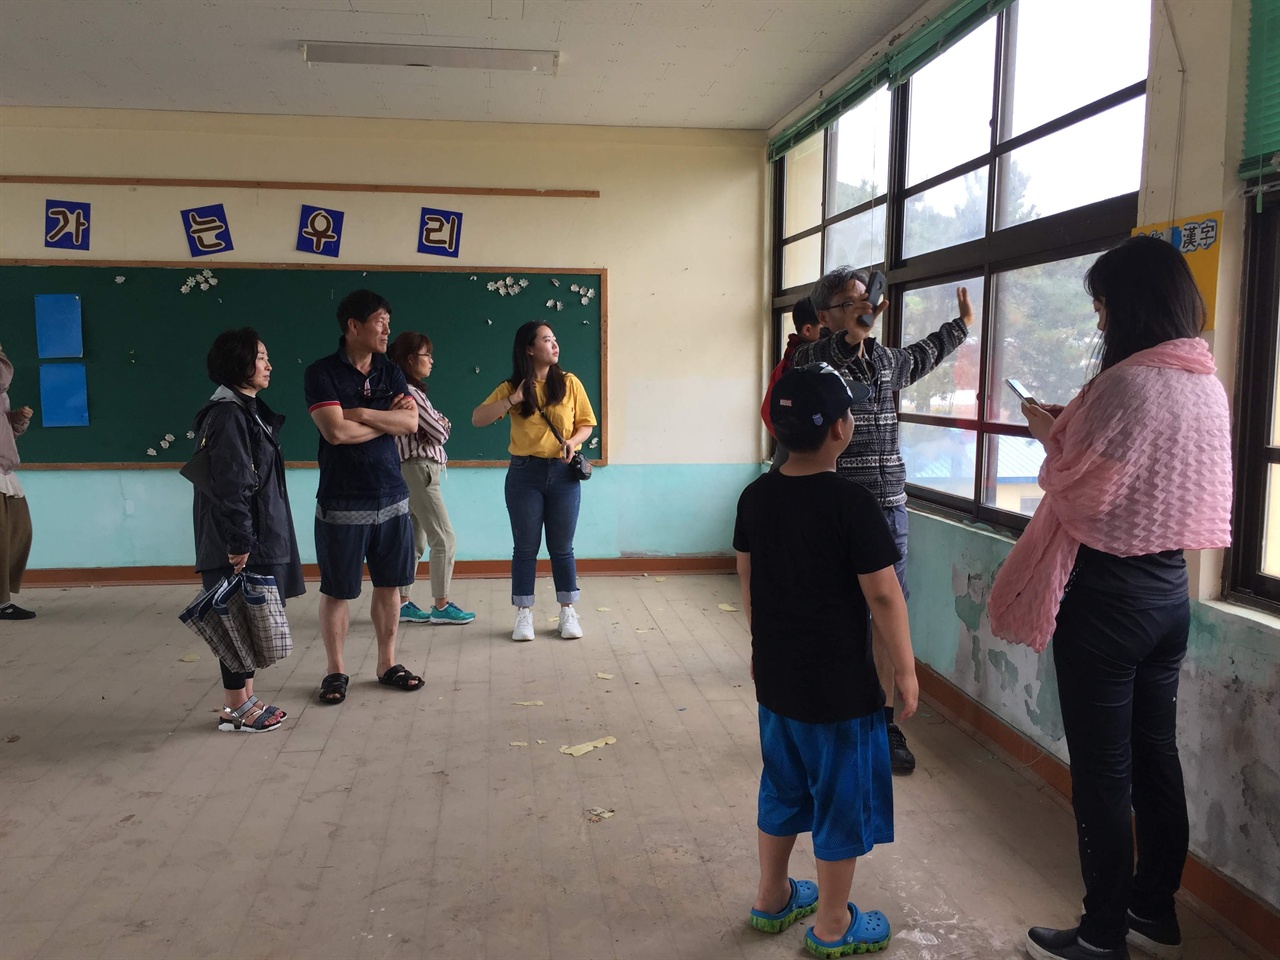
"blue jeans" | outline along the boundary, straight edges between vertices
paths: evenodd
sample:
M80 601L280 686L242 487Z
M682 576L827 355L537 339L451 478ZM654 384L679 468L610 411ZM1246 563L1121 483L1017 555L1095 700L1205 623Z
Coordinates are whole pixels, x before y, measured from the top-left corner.
M904 597L909 599L910 593L905 576L908 547L908 516L905 504L891 507L883 507L883 512L892 535L901 557L898 563L894 564L895 573L902 589Z
M573 473L570 465L557 460L528 456L512 456L505 482L505 497L513 535L512 580L512 604L518 607L533 607L537 559L544 524L557 598L560 603L573 603L579 599L573 543L580 503L580 482Z

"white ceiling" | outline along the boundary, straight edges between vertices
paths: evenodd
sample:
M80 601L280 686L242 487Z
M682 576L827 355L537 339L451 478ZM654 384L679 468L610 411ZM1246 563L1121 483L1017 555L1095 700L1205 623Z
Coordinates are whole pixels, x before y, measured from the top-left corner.
M910 16L923 0L0 0L0 104L16 105L605 125L766 129ZM562 53L557 76L492 71L304 63L297 44L304 40L344 41L556 50Z

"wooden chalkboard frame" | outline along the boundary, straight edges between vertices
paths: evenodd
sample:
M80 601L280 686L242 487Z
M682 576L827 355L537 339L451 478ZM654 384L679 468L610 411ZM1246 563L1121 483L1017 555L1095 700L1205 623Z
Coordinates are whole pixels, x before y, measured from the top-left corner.
M601 434L599 457L590 459L594 465L607 466L609 462L608 449L610 432L607 428L609 399L608 378L608 270L603 267L524 267L472 265L403 265L293 262L244 262L217 260L217 264L228 269L311 271L347 271L439 273L516 273L541 275L575 273L599 276L600 326L600 408L597 412ZM0 258L0 267L87 267L110 268L192 268L192 261L111 260L24 258ZM161 470L179 470L183 464L172 462L136 462L32 463L24 461L20 467L24 471ZM451 460L450 467L506 467L503 460ZM318 469L317 461L285 461L286 468Z

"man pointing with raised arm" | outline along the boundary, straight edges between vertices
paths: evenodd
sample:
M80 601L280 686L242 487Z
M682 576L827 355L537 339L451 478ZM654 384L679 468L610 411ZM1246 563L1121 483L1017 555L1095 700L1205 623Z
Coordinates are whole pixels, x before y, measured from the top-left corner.
M902 348L887 348L871 336L875 322L889 305L886 299L874 308L867 300L867 274L843 265L824 275L809 295L821 323L833 332L831 337L798 346L793 362L798 366L821 361L832 365L849 381L865 385L872 392L868 401L854 406L854 430L848 446L837 461L837 475L865 486L880 504L903 559L894 566L905 597L910 595L905 579L908 532L904 465L900 451L895 393L921 379L964 342L974 317L965 287L957 288L959 316L923 339ZM911 772L917 763L894 719L894 670L873 622L873 644L877 671L885 696L892 767L897 772Z

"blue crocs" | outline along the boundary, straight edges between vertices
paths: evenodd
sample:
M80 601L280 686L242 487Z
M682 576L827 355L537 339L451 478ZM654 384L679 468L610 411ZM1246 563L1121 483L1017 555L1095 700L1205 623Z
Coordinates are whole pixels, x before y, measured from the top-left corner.
M831 942L819 940L815 935L813 926L808 928L805 939L805 946L809 953L823 960L851 955L879 951L887 947L891 936L889 923L883 913L875 910L862 912L852 902L848 906L851 916L851 922L845 934L840 940Z
M788 878L792 893L790 899L780 912L771 914L752 908L749 923L756 929L770 933L779 933L786 929L796 921L815 912L817 908L819 893L817 885L811 881L804 880L798 881Z

